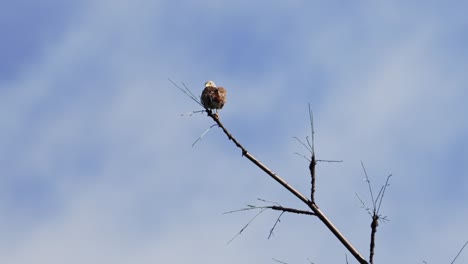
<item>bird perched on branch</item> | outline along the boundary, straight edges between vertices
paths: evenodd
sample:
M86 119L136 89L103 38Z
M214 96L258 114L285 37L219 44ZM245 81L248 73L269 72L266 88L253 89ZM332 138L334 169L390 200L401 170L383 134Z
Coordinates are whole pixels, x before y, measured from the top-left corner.
M226 89L222 87L217 87L213 81L209 81L205 83L205 87L202 93L201 97L201 101L204 107L210 109L210 110L214 109L219 110L217 109L222 109L224 105L226 102Z

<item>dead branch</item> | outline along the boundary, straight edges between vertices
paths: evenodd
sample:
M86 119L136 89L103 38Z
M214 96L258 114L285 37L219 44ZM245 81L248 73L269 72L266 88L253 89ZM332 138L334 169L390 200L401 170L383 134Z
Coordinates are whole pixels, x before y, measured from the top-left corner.
M274 210L291 213L298 214L311 215L315 215L315 213L309 211L292 208L284 207L279 205L271 206L260 206L246 205L249 207L236 210L225 212L223 214L235 213L236 212L252 210L259 209L269 209Z
M344 161L342 160L324 160L320 159L315 161L319 162L323 162L334 163L339 163Z
M316 178L315 169L317 162L315 158L315 153L312 153L312 156L311 161L309 165L309 169L311 177L311 201L314 205L315 203L315 180Z
M364 202L356 192L357 197L361 203L363 208L368 212L372 219L371 226L370 250L369 257L369 264L374 264L373 259L375 252L375 237L377 230L379 220L388 221L385 215L383 218L379 213L382 202L386 189L389 185L389 180L392 175L387 176L385 184L381 187L379 192L376 198L374 199L373 191L370 180L364 165L361 160L361 164L365 176L365 180L367 183L372 202L372 207L367 207Z
M377 231L378 222L379 216L374 214L373 217L373 219L371 225L371 235L370 250L369 263L374 263L373 261L375 246L375 235Z
M333 224L323 213L318 207L317 205L313 203L303 195L265 165L258 160L243 147L236 138L232 136L232 135L221 122L218 116L208 109L204 109L207 111L208 116L212 118L217 125L221 128L228 138L230 140L241 150L242 156L246 157L249 160L280 184L305 204L306 204L337 238L350 252L358 261L360 263L368 263L362 256L354 247Z
M183 88L179 86L169 78L167 79L177 88L182 92L185 94L199 105L203 107L203 106L200 101L190 90L183 82L182 84L184 88Z
M217 125L216 124L212 125L202 133L192 145L193 148L197 142L202 140L202 139L206 133L208 133L211 129L212 128Z
M317 163L316 160L315 156L314 139L314 133L313 112L312 114L310 103L308 105L309 115L311 130L311 143L307 138L307 141L309 144L311 152L311 160L309 165L309 169L311 177L311 193L310 195L312 204L315 204L315 195L316 179L315 168Z
M242 233L256 218L258 216L266 210L266 208L264 208L259 211L261 212L259 212L252 218L250 220L234 237L225 244L229 244L236 238L240 235L242 234Z
M287 263L273 258L271 259L279 263L284 264L289 264Z
M280 221L281 216L286 212L283 211L278 217L273 226L270 230L268 238L269 240L270 238L273 234L273 232L276 226Z
M361 264L368 263L359 252L344 236L325 215L314 202L308 199L265 165L248 152L246 148L242 146L238 140L234 137L232 135L221 122L218 115L209 109L205 108L208 116L212 118L215 123L221 128L228 138L230 140L241 150L242 156L246 157L250 161L276 181L310 208L312 211L320 220L335 236ZM184 88L182 88L169 79L170 82L199 105L203 106L193 93L183 84ZM309 103L309 110L312 135L312 144L308 142L314 155L313 136L314 138L312 112ZM245 229L253 219L234 237L229 243ZM264 211L263 209L254 218ZM313 179L312 181L315 187L315 183ZM311 192L311 198L314 196ZM315 179L315 172L313 177Z
M253 217L232 239L228 242L228 244L232 241L238 236L252 223L255 218L266 210L269 209L279 211L281 211L281 213L278 217L273 226L270 230L269 234L268 239L273 235L273 232L279 222L282 215L287 212L290 213L310 215L316 215L312 212L293 208L284 207L275 202L271 202L263 199L257 198L258 200L269 203L273 203L277 205L267 206L258 206L247 204L247 206L248 207L239 209L226 212L222 214L227 214L244 211L255 210L260 210L260 212Z
M459 251L451 263L451 264L455 264L454 263L464 249L467 245L468 243L468 241L465 242L465 243Z

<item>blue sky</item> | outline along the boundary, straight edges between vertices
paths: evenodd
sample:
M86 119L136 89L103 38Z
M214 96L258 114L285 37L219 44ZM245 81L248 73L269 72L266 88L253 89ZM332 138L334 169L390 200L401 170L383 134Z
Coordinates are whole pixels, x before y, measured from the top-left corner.
M179 116L200 108L170 84L168 78L184 83L197 94L208 79L228 88L228 102L221 112L221 118L230 131L256 156L307 196L309 188L307 162L295 153L307 153L292 137L304 138L309 135L308 102L314 113L317 158L344 160L340 164L319 163L316 200L320 207L364 256L368 256L370 218L361 207L354 193L369 200L360 162L364 162L376 190L389 174L394 174L381 210L391 221L379 226L375 261L379 263L439 263L451 261L468 237L466 203L468 199L468 105L468 74L468 30L467 5L459 1L357 1L293 1L273 3L269 1L45 1L3 1L0 6L0 187L0 263L275 263L271 258L294 263L344 263L345 249L317 219L285 214L272 239L266 238L279 213L265 212L231 244L225 245L255 213L221 214L251 204L263 205L257 198L279 202L285 206L304 208L301 204L246 160L218 129L214 128L193 148L191 143L213 123L205 115ZM468 259L465 251L460 257L460 263Z

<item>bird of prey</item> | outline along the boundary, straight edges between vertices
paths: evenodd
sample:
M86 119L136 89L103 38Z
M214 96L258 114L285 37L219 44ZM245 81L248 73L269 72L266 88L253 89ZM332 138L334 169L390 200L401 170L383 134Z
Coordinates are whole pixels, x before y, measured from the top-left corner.
M216 109L216 113L218 109L222 109L224 105L226 102L226 89L222 87L217 87L213 81L209 81L205 83L205 87L203 91L202 90L201 101L203 106L208 109L213 110L211 109Z

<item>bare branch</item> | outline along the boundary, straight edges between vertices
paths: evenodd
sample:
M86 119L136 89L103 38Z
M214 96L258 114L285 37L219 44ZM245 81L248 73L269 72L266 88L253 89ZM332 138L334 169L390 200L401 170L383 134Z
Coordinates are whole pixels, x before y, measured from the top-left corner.
M309 164L309 169L311 177L311 203L314 204L315 204L315 193L316 183L315 185L316 179L315 168L317 163L315 157L315 152L313 152L311 161Z
M454 263L464 249L467 245L468 243L468 242L467 240L461 249L460 249L458 253L455 257L451 263L452 264Z
M280 221L281 216L286 212L284 210L278 217L273 226L270 230L268 238L269 240L270 238L273 234L273 232L276 226Z
M192 144L192 148L198 141L201 141L204 135L209 132L210 129L217 125L218 124L214 124L212 125L202 133L198 139Z
M259 209L263 209L264 208L268 209L269 206L259 207L251 205L246 205L249 207L240 209L224 212L221 214L227 214L239 212L244 211Z
M315 160L318 162L322 162L335 163L339 163L344 161L342 160Z
M360 263L368 263L362 256L343 235L333 224L322 212L317 205L313 203L309 200L303 195L270 169L258 160L243 147L232 135L224 126L221 122L218 116L214 114L208 109L206 109L208 114L218 125L221 128L228 138L230 140L242 151L242 156L244 156L267 174L290 192L310 208L317 216L337 238L350 252Z
M377 208L377 213L379 213L382 201L383 201L384 195L387 187L390 186L388 182L389 182L389 180L392 175L391 173L389 176L387 176L386 182L384 186L383 187L382 195L381 195L378 207Z
M203 107L203 106L200 101L185 85L186 84L182 83L184 87L185 88L182 88L179 86L169 78L167 79L177 88L185 94L199 105Z
M295 154L304 158L305 159L309 162L312 161L304 155L300 154L296 152L293 154Z
M370 251L369 258L369 264L373 264L373 259L375 251L375 237L377 230L378 225L380 219L383 222L387 221L386 216L382 217L379 213L380 208L386 189L389 185L389 181L391 174L387 177L385 184L381 187L377 196L374 200L374 197L372 187L368 176L366 170L362 161L361 160L361 164L365 175L365 179L367 183L372 202L372 208L367 207L363 201L356 192L357 197L361 203L363 207L371 216L372 220L371 225Z
M299 214L312 215L316 215L315 213L308 211L291 208L288 208L280 206L272 206L271 209L274 210L282 211L292 213Z
M227 244L229 244L236 238L240 235L241 235L244 230L254 221L257 216L258 216L266 210L266 208L262 208L248 223L235 235L232 239L227 242Z
M309 115L311 130L311 145L309 142L309 145L312 151L312 153L315 153L314 146L314 133L313 116L313 111L312 113L310 102L308 105Z
M295 137L292 137L295 139L311 153L312 153L312 149L308 146L303 143L299 138Z
M279 206L281 206L279 203L271 201L266 200L261 198L257 198L257 200L268 203L275 204Z
M371 211L371 208L367 207L364 202L356 192L355 194L356 196L361 203L362 207L363 208L368 212L371 217L372 217L372 215L370 211Z
M237 212L253 210L260 209L268 209L285 212L297 214L311 215L313 216L316 214L314 213L309 211L292 208L284 207L280 205L268 206L262 206L246 205L248 206L247 208L243 208L222 213L225 214L235 213Z
M310 102L308 105L309 115L309 119L311 130L311 141L310 143L307 137L307 141L310 147L311 151L311 157L312 155L309 165L309 169L311 177L311 191L310 195L311 203L315 205L315 198L316 180L316 176L315 169L317 162L315 157L314 140L314 131L313 114L311 109Z
M192 98L196 98L198 97L194 95L191 91L185 84L184 82L181 82L186 91L189 93Z
M182 116L192 116L194 114L199 113L203 113L206 111L204 110L196 110L198 111L193 111L181 114L179 115Z
M228 138L230 140L242 151L242 156L244 156L262 170L286 189L309 207L312 211L327 227L361 264L368 263L362 256L333 224L322 212L315 203L311 201L290 185L278 175L258 160L241 145L224 126L221 122L218 115L205 107L206 114L213 119L217 125L221 128ZM183 89L176 84L170 79L169 80L172 84L198 104L203 106L193 93L183 84L185 89ZM312 140L311 147L313 156L312 161L315 162L313 141L314 141L313 121L312 112L309 103L309 111L311 127ZM267 209L261 209L261 211L232 239L228 243L228 244L244 231L244 229L261 213Z
M276 259L273 258L271 259L279 263L284 264L288 264L288 263L281 261L280 261Z
M361 160L361 164L365 175L365 178L369 188L369 190L371 197L373 205L374 210L376 207L374 198L371 185L366 170L362 161Z
M373 219L371 225L371 237L370 250L369 263L372 264L374 263L373 260L375 248L375 235L377 231L378 222L379 216L375 214L374 214L372 218Z

